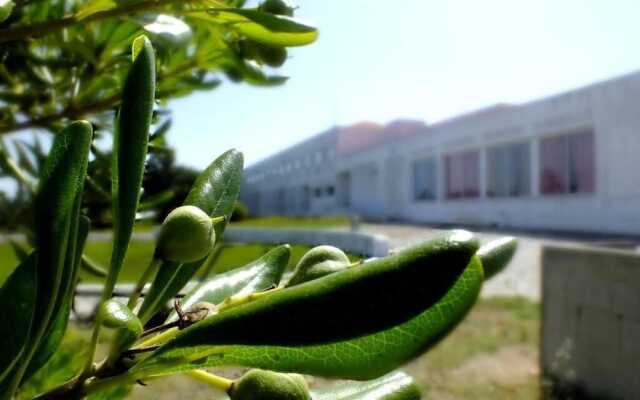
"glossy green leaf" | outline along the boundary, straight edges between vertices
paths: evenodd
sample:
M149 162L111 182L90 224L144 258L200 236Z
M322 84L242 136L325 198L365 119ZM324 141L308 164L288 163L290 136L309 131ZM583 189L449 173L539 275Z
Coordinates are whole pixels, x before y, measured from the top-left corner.
M156 74L155 69L155 55L151 44L146 37L142 36L136 39L132 47L133 54L137 53L125 80L121 104L114 136L114 144L112 166L112 185L114 228L114 240L110 276L114 284L123 263L131 236L136 215L144 170L150 126L154 103Z
M209 165L198 177L183 204L197 206L212 217L224 216L228 222L233 211L234 205L238 198L242 181L244 161L242 153L235 150L229 150L220 156ZM221 223L215 225L217 240L221 239L226 223Z
M4 380L16 366L27 342L35 308L36 298L37 254L34 252L18 266L0 289L0 302L2 309L4 322L0 324L0 350L0 381Z
M198 207L211 216L224 216L228 222L233 210L234 205L237 200L242 182L243 164L243 154L235 150L229 150L212 162L197 178L183 205L192 205ZM186 264L179 264L171 262L162 262L138 313L140 320L145 323L189 282L206 259ZM215 226L217 242L221 239L226 223L219 223Z
M289 261L291 250L289 245L281 245L271 250L258 259L243 267L234 269L222 274L216 275L204 281L192 289L182 300L182 306L186 311L193 305L200 302L206 302L217 305L233 295L242 295L265 290L277 286ZM177 315L173 312L166 321L170 322L177 319Z
M499 239L493 240L481 246L477 254L481 261L484 269L485 279L489 279L494 276L505 268L511 260L517 249L518 241L513 237L504 237Z
M132 377L141 377L219 365L238 365L280 371L360 380L376 378L396 368L434 344L462 319L476 299L483 281L482 265L474 255L478 247L477 241L467 232L457 231L451 235L407 249L397 254L296 286L278 291L249 303L235 307L208 318L186 329L131 370Z
M169 261L163 261L160 265L152 283L137 314L142 324L146 324L157 311L159 310L180 291L197 271L204 261L186 264L181 264Z
M87 396L87 400L118 400L125 399L129 395L133 388L131 385L120 386L112 387L99 391L93 393Z
M149 142L153 142L157 140L163 139L172 126L172 119L167 119L167 120L163 122L160 126L158 126L155 130L150 136Z
M288 17L275 15L259 11L255 9L220 9L207 13L203 12L191 13L194 17L207 19L214 22L231 24L239 32L248 38L268 45L286 47L307 45L312 43L318 38L318 33L317 28L296 19Z
M419 400L421 397L420 389L414 381L412 377L403 372L393 372L377 379L369 381L342 383L312 391L312 398L315 400Z
M78 222L78 229L76 243L73 250L75 254L73 258L69 258L69 262L75 263L68 271L69 278L59 297L61 300L54 311L52 320L47 328L45 334L27 368L23 378L23 382L27 380L50 360L60 346L67 327L74 296L75 284L77 280L80 258L86 242L90 228L90 222L88 218L81 216Z
M84 19L96 13L109 10L117 7L117 0L89 0L80 8L76 14L76 16L79 20Z
M21 141L17 140L13 142L17 157L17 162L18 166L24 170L32 175L37 175L37 167L34 163L29 156L25 144Z
M139 211L151 210L157 208L162 205L167 203L173 199L175 195L175 191L171 190L166 190L148 197L141 202L138 208Z
M38 252L38 263L37 282L38 290L36 311L29 341L29 349L22 361L22 366L14 377L14 386L21 380L28 363L33 356L52 318L52 314L59 303L58 298L68 265L66 264L70 235L74 233L77 227L77 217L78 207L84 184L92 135L92 126L84 120L72 123L55 137L50 153L45 163L40 181L40 185L34 201L35 217L35 247Z
M81 268L86 272L94 276L103 278L107 276L107 272L105 268L104 268L95 261L87 256L83 254L81 258Z
M1 23L7 19L11 14L15 5L15 3L11 0L0 0L0 23Z

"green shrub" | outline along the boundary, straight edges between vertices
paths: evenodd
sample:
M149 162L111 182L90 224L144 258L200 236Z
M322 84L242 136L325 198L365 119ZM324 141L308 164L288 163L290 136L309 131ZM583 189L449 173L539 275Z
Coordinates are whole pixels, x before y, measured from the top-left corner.
M242 202L241 201L237 201L234 206L234 209L232 213L230 221L233 222L237 222L247 220L250 216L249 208Z

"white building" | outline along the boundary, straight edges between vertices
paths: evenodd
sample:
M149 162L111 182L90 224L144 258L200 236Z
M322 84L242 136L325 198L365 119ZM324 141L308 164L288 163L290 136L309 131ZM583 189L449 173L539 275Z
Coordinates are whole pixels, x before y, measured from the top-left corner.
M415 121L396 121L384 126L368 123L332 129L296 145L248 168L242 197L254 215L284 214L293 215L350 213L373 219L391 219L432 223L498 226L534 229L640 234L640 72L633 74L521 105L499 105L430 125Z

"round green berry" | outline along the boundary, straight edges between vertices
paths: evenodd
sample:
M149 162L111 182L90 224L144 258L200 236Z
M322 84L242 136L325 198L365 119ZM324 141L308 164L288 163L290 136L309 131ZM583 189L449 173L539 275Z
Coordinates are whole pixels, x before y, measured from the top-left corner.
M283 15L291 17L293 15L295 7L291 5L285 0L266 0L259 6L259 10L265 12L276 15Z
M256 44L257 56L257 60L271 67L278 67L282 66L285 62L288 54L286 49L282 47L274 47L258 43Z
M255 369L249 371L243 376L234 382L228 393L231 400L311 400L311 398L306 381L301 375L295 374L287 374L264 370Z
M159 235L155 255L156 257L165 260L184 263L196 261L202 259L209 253L215 242L215 233L211 218L203 211L199 208L194 206L181 206L169 213L162 224Z
M287 286L292 286L316 279L328 275L346 268L350 265L350 261L346 254L341 250L335 247L326 245L322 245L313 248L303 255L296 266L290 280L288 281Z

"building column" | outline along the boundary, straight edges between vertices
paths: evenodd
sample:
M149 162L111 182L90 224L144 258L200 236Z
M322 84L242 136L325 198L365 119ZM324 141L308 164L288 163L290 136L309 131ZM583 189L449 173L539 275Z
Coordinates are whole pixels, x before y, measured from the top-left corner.
M487 152L485 147L478 148L479 154L479 180L480 178L479 187L480 191L479 198L483 199L486 198L488 174L487 173Z
M540 165L539 138L533 137L529 140L531 151L531 164L530 162L531 169L530 174L531 196L540 196Z

